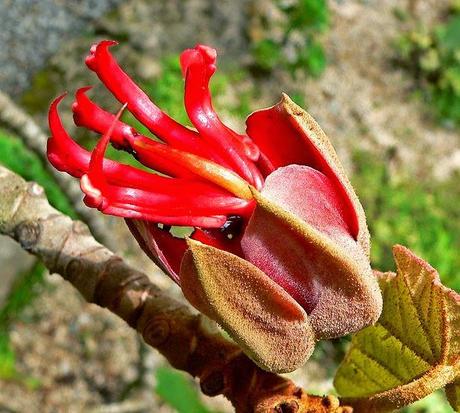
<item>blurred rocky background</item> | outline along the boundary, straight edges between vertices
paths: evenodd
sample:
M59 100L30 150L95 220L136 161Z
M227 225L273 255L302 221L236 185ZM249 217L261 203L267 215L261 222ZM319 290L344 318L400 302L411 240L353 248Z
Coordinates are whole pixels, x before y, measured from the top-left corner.
M276 103L282 91L287 92L316 118L333 142L366 209L373 240L372 260L375 268L392 269L391 244L404 243L437 267L445 283L459 291L460 189L458 182L460 163L460 3L450 0L239 0L123 0L40 0L3 0L0 4L0 91L6 94L47 133L46 113L51 99L67 90L71 95L79 86L96 85L90 95L108 110L114 111L119 107L83 63L90 45L104 38L120 41L112 50L123 67L163 108L183 122L188 122L182 106L182 82L177 55L185 48L204 42L219 49L219 67L212 83L217 111L236 129L243 131L245 117L253 110ZM56 276L45 274L41 265L10 241L0 239L0 412L172 412L187 413L226 412L232 410L223 399L202 399L191 380L165 366L160 356L145 346L135 333L106 311L85 303L72 288ZM47 170L46 161L29 146L10 122L0 117L0 163L43 185L54 206L77 218L75 208ZM313 392L324 393L331 390L331 377L348 341L322 343L307 366L295 373L295 379ZM104 217L104 225L116 252L149 273L157 284L180 297L177 288L141 253L120 219ZM72 126L69 96L60 109L66 126L83 145L94 147L94 138ZM438 394L412 408L411 412L450 412ZM124 155L112 150L111 157L127 161Z

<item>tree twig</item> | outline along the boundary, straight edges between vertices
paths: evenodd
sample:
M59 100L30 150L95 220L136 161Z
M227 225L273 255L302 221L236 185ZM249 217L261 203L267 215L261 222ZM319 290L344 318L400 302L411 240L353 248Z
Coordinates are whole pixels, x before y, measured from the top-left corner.
M123 319L142 335L147 344L159 350L175 368L185 371L199 379L202 392L210 396L223 394L232 402L237 413L320 413L327 412L344 413L353 411L348 407L340 407L338 399L332 396L321 397L311 396L288 379L262 370L246 357L236 345L226 340L219 334L210 330L200 315L192 313L188 307L171 298L150 282L146 275L132 268L93 238L85 224L63 215L49 205L41 187L34 183L28 183L7 169L0 167L0 232L17 240L23 248L41 259L51 272L58 273L75 287L88 301L109 309Z
M110 236L106 232L106 225L99 215L92 210L84 206L82 202L82 193L79 186L78 181L66 174L60 173L54 168L49 166L46 153L47 141L47 137L41 129L32 118L10 99L8 95L0 91L0 122L7 128L15 132L29 149L39 156L73 206L75 210L79 215L89 226L97 239L112 248Z

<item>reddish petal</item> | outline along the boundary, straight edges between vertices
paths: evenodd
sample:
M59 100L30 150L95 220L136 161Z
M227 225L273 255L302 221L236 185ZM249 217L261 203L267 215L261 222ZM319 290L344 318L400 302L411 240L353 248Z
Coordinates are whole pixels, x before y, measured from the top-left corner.
M197 133L181 125L159 109L120 67L109 51L109 47L118 43L113 41L103 41L98 44L91 47L90 53L86 60L87 66L97 74L100 79L121 103L127 102L129 111L143 124L153 133L161 139L177 148L204 156L209 156L209 151L200 139Z
M267 178L262 194L267 198L281 206L285 210L294 214L300 219L308 223L344 247L348 247L349 241L354 242L349 235L347 225L343 217L340 199L330 181L324 174L309 167L292 165L277 170ZM257 231L271 232L269 223L262 224L255 219L250 224L247 232L242 242L243 251L249 260L264 271L276 282L289 292L294 299L310 314L317 304L321 293L321 287L315 280L314 269L309 268L313 264L304 258L305 252L292 246L285 251L284 247L289 243L289 236L283 233L283 241L273 240L277 243L282 244L282 254L288 255L274 258L281 248L270 251L270 246L259 244L255 250L253 243L247 240L259 235L255 231L253 226L257 226ZM262 230L258 225L265 225L268 229Z
M381 298L377 282L373 275L367 258L359 243L352 238L348 231L348 225L344 218L339 196L334 185L325 175L309 167L296 165L280 168L268 177L261 196L256 194L258 205L250 220L241 243L245 258L263 271L286 291L307 311L318 338L337 337L359 329L373 322L377 319L381 309Z
M306 137L299 134L295 127L290 122L285 112L277 105L273 107L254 112L247 118L247 133L258 146L261 151L269 160L275 169L279 167L291 164L307 165L319 170L323 170L325 166L325 162L320 153Z
M284 166L292 164L307 165L325 174L336 188L344 205L345 217L352 235L355 239L359 239L365 249L368 250L368 233L362 208L347 178L327 137L314 120L302 109L293 103L285 94L280 103L271 108L255 112L247 120L247 132L249 136L256 144L275 169Z
M133 234L141 247L146 254L177 283L180 283L179 277L180 263L187 247L185 239L175 237L169 232L159 228L155 223L147 221L127 219L126 222L130 230Z
M249 182L259 188L263 185L263 180L259 172L247 155L257 156L258 152L251 141L244 139L223 124L213 109L209 89L209 81L215 71L216 53L215 49L200 45L193 49L188 49L181 54L181 65L186 79L184 100L187 112L192 122L202 137L213 145L216 150L230 162L234 170Z

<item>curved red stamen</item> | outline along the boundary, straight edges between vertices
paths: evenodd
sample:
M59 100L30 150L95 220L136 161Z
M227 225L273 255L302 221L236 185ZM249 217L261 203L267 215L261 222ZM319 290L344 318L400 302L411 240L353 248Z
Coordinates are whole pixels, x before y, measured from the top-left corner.
M117 146L127 150L129 145L126 145L126 137L136 135L138 134L134 128L118 120L114 120L115 116L109 112L105 111L87 97L86 92L93 87L89 86L78 89L75 95L75 101L72 105L73 116L75 124L101 134L105 133L113 122L114 124L113 131L111 135L111 141L117 145Z
M222 222L222 216L217 220L213 216L211 221L206 217L197 217L196 215L247 214L252 207L251 203L232 196L227 192L209 183L184 179L173 179L151 174L104 158L103 165L104 175L107 179L109 191L114 197L114 203L124 199L134 205L127 205L126 208L136 208L135 202L132 201L133 196L141 197L157 196L156 204L161 200L163 207L157 210L157 215L164 213L163 217L183 213L190 216L181 221L181 217L169 217L167 223L178 225L194 225L205 226L205 223L211 222L213 227ZM49 116L49 124L52 135L48 142L48 157L52 164L58 169L79 178L88 172L91 154L76 143L66 132L59 117L57 106L65 95L62 95L53 101L50 107ZM88 190L97 191L93 194L97 197L98 186L87 186ZM171 205L180 205L184 209L171 211ZM135 217L139 217L139 211L134 211ZM117 212L124 208L117 206ZM166 223L166 218L158 221ZM111 211L116 211L113 205ZM154 216L151 210L149 216ZM126 216L125 210L122 216Z
M103 134L92 153L87 174L83 175L81 179L86 181L86 186L92 187L96 190L89 193L86 193L89 202L96 204L102 203L101 191L107 190L108 183L103 171L104 155L110 141L110 138L122 114L127 105L125 103L116 115L107 131Z
M90 88L86 87L77 91L76 96L76 100L72 106L75 123L80 126L84 126L91 130L103 134L113 123L113 131L110 140L120 149L135 153L137 159L146 166L169 176L199 179L202 175L203 168L197 168L210 161L206 159L197 157L197 155L188 153L155 141L138 133L135 129L115 118L114 115L102 109L88 98L85 93ZM188 160L192 157L192 161Z
M91 154L75 142L67 133L62 124L58 111L58 105L67 94L63 94L54 100L50 106L48 117L51 136L48 141L47 154L50 161L58 170L66 172L75 177L79 178L88 171ZM109 160L104 159L104 170L110 182L122 185L143 188L161 186L163 178L138 169Z
M160 143L140 134L132 127L115 118L113 114L104 110L88 98L85 93L90 87L80 88L76 93L76 99L72 107L75 123L79 126L83 126L102 135L113 123L113 132L110 138L111 141L117 149L122 149L135 154L136 158L143 164L148 167L164 174L174 177L197 178L197 176L176 162L172 161L168 156L170 149L167 145ZM150 145L151 150L147 151L138 145L134 148L134 142L143 142Z
M109 47L118 43L114 41L103 41L98 44L91 47L90 52L86 59L87 66L97 74L100 79L105 85L121 103L127 102L129 111L154 134L164 141L180 149L206 157L210 157L211 155L208 149L197 133L185 127L174 120L158 108L149 98L120 67L117 62L109 51Z
M262 186L263 180L259 172L247 155L242 143L242 138L223 124L213 109L209 89L209 81L215 70L216 50L203 46L198 46L194 49L188 49L181 54L181 66L186 79L185 84L185 104L188 115L202 137L210 143L231 162L233 169L249 182L258 188ZM253 155L254 147L247 152Z

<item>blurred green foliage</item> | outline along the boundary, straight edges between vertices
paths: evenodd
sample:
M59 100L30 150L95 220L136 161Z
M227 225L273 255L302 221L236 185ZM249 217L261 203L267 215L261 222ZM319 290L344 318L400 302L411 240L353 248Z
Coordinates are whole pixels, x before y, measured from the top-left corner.
M405 33L396 40L397 62L405 68L413 75L418 92L433 110L436 118L445 123L460 126L460 6L457 2L452 4L447 20L431 29L423 26Z
M429 396L415 403L408 407L401 409L399 413L449 413L453 412L453 410L448 403L444 396L442 391L437 391Z
M156 372L156 379L157 383L156 388L156 392L164 402L174 409L178 413L212 413L214 412L205 407L199 396L196 386L190 378L183 373L168 367L159 367Z
M409 176L394 176L389 173L387 164L376 156L366 152L357 152L354 157L355 173L352 180L366 212L367 220L372 237L372 258L373 266L381 270L395 269L391 249L393 245L398 243L409 247L438 270L444 283L455 290L460 290L460 279L457 274L460 263L460 212L458 205L460 190L457 176L445 183L423 182Z
M329 13L326 0L296 0L292 1L276 0L275 6L281 16L273 22L268 18L261 19L264 36L251 44L251 52L256 68L268 72L278 67L294 72L298 69L304 70L307 74L316 77L324 71L326 64L325 52L320 42L320 34L324 32L328 26L329 20ZM271 25L276 26L274 31Z
M41 383L35 378L19 373L16 368L16 356L10 344L9 331L9 326L11 322L18 319L26 307L37 295L43 282L43 276L45 268L42 263L36 262L29 271L27 271L18 277L9 294L4 306L0 308L0 380L13 380L19 382L32 390L36 389Z
M216 111L222 111L232 116L244 119L252 111L251 104L257 93L250 83L245 81L249 78L247 73L241 70L232 69L227 67L226 70L220 69L215 72L210 83L210 89ZM161 73L157 79L153 82L147 83L143 82L142 86L145 91L159 107L179 122L186 125L192 126L184 108L184 83L178 57L175 55L164 58L161 62ZM242 86L246 83L246 87L240 87L236 91L239 95L232 100L228 95L234 85ZM225 102L222 101L224 97Z

